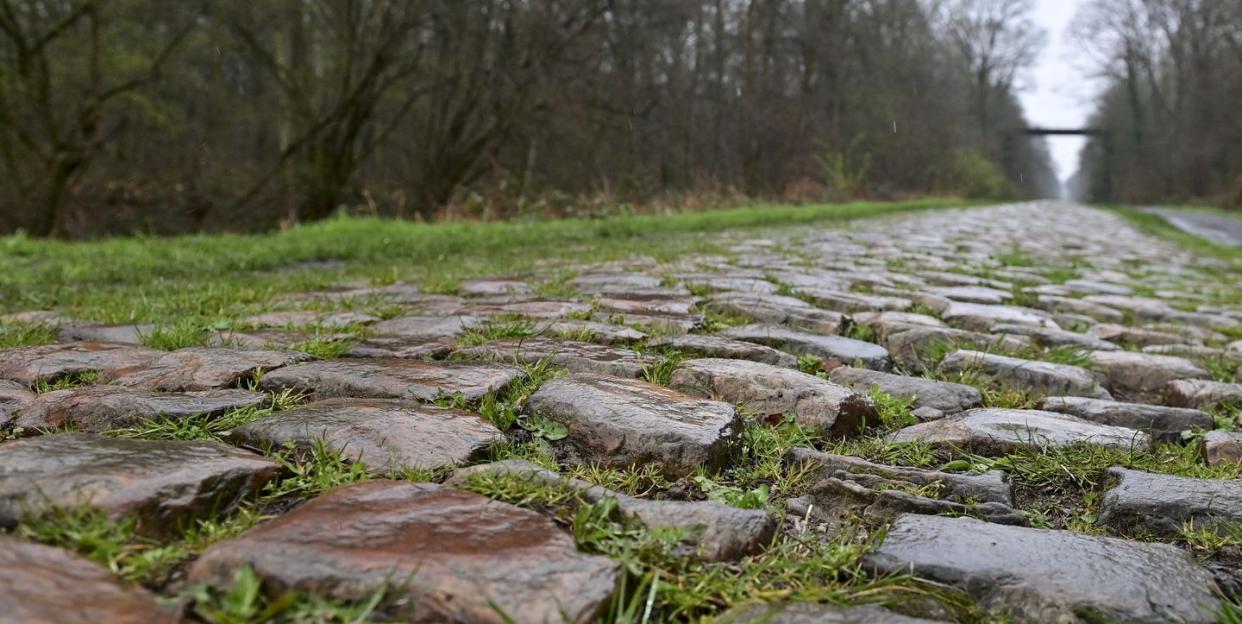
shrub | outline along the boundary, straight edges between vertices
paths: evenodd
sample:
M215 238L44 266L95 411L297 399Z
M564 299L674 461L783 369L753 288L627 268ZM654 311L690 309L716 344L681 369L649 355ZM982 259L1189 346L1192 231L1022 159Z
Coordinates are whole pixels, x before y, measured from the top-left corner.
M949 168L946 182L951 190L973 199L998 199L1012 196L1012 190L998 164L976 151L968 150L954 152L949 160Z

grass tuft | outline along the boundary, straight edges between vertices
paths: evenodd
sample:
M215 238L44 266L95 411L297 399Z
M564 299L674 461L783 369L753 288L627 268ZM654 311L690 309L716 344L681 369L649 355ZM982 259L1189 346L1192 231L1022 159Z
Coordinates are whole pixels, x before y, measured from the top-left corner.
M672 350L667 350L658 354L656 361L649 366L644 367L642 374L644 379L650 383L664 386L668 385L673 373L681 362L685 357L680 351Z
M899 397L882 391L878 385L874 385L869 392L869 397L876 407L880 422L878 423L882 430L886 432L893 431L919 423L912 411L913 399Z
M53 343L57 341L57 332L55 328L40 324L18 323L0 323L0 348L9 348L44 345Z
M31 390L39 394L60 390L78 388L88 386L95 384L98 379L99 371L81 371L83 372L70 373L62 376L52 381L48 381L41 378L37 380L31 385Z
M480 345L493 340L512 338L527 338L539 333L535 323L528 319L514 319L510 320L492 320L480 326L468 329L457 339L461 345L470 346Z

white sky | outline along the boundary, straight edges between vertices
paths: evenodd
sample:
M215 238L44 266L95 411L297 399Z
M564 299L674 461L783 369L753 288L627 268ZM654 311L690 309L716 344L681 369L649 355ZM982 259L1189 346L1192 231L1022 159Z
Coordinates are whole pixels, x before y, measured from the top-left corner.
M1019 94L1028 121L1033 125L1051 127L1079 127L1084 125L1091 111L1091 86L1078 61L1078 52L1075 45L1067 36L1066 31L1082 0L1037 0L1034 20L1048 32L1048 44ZM1059 178L1063 181L1074 174L1078 166L1078 153L1084 143L1082 137L1048 137L1048 143Z

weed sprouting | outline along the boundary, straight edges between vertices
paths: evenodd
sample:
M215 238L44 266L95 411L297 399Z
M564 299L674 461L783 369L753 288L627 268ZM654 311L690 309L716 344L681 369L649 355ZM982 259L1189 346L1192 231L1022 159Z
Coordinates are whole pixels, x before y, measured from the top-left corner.
M524 372L523 376L500 392L489 392L481 401L478 407L478 412L503 431L507 431L520 421L522 407L532 394L548 381L566 375L567 370L552 366L546 359L532 364L524 363L520 364Z
M57 330L49 325L15 322L0 323L0 348L9 348L44 345L56 342L57 338Z
M326 624L351 624L368 621L385 607L388 587L382 583L367 597L355 601L333 600L307 592L297 591L273 596L263 591L262 581L250 566L243 566L234 573L231 586L224 588L215 588L203 585L193 586L183 591L181 596L189 600L191 611L204 621L219 624L256 624L270 622L312 622Z
M317 332L312 335L289 346L291 350L303 352L321 359L334 359L342 357L352 349L358 336L358 333L349 333L335 332L330 334Z
M469 328L458 338L458 342L463 345L478 345L495 340L510 338L524 338L533 336L538 333L538 329L534 321L527 319L514 319L510 320L492 320L480 326Z
M31 386L31 390L39 394L61 390L83 387L95 384L99 376L99 371L83 371L63 375L53 380L49 381L41 378L37 380Z
M703 475L698 475L692 480L695 484L709 499L725 503L731 506L743 509L763 509L769 503L769 485L761 484L752 489L747 490L734 486L722 485Z
M661 385L667 385L669 382L673 373L684 357L681 352L674 350L668 350L660 353L657 357L656 361L643 369L643 378L650 383Z
M199 520L171 540L163 543L138 534L136 517L111 518L103 510L87 506L56 508L35 517L26 518L17 526L16 533L26 539L71 550L106 567L126 580L150 583L166 578L178 564L206 549L210 545L237 535L261 521L263 517L254 505L244 505L232 514L219 518Z
M1049 349L1036 358L1052 363L1082 367L1087 366L1090 362L1090 357L1088 352L1082 349L1071 346L1063 346Z
M140 333L140 339L143 345L151 348L170 351L191 347L206 346L210 344L211 332L209 326L190 320L167 324L157 325L148 332Z
M797 355L797 364L800 371L804 373L815 375L821 375L826 374L823 365L823 358L815 355L807 354Z
M136 438L155 440L222 440L234 429L280 410L289 408L297 403L299 397L293 390L286 390L281 392L271 393L265 407L250 407L234 409L220 415L203 414L180 418L161 416L132 427L109 431L104 434L113 437Z
M569 467L568 476L631 496L646 496L658 491L667 490L672 484L658 467L649 465L626 468L608 468L592 464Z
M329 448L323 440L317 440L307 449L301 449L290 446L276 450L270 455L280 463L286 473L283 478L268 483L262 493L265 498L274 499L289 497L307 497L316 495L334 487L367 480L372 476L365 466L349 457L340 451Z
M868 425L877 424L885 431L892 431L915 424L919 421L912 413L913 399L900 397L887 393L880 389L878 385L873 385L869 393L869 397L875 405L880 423L867 423Z

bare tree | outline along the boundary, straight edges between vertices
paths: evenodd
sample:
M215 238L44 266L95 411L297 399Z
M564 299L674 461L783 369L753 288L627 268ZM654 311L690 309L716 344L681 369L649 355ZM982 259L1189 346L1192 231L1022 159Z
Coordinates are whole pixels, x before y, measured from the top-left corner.
M954 0L943 7L947 33L964 59L974 79L975 107L981 130L986 134L991 128L990 108L996 94L1008 92L1013 86L1021 70L1030 67L1046 43L1047 34L1034 24L1030 16L1033 8L1033 0Z
M1102 87L1094 122L1109 131L1107 138L1093 141L1084 153L1085 178L1090 182L1088 192L1092 198L1144 201L1168 198L1185 200L1232 196L1242 200L1242 158L1235 147L1242 139L1242 121L1236 113L1236 102L1242 95L1242 62L1236 47L1242 3L1237 0L1125 0L1121 2L1090 2L1075 19L1074 32L1092 52Z
M365 206L372 213L428 216L466 201L500 215L519 209L573 211L585 197L640 203L672 195L721 193L792 199L958 192L995 196L1037 194L1051 175L1040 146L1007 138L1025 122L1015 96L1017 78L1041 40L1027 18L1029 3L1016 0L655 0L247 0L177 3L145 0L0 0L0 169L17 184L0 185L0 227L62 233L258 228L323 218L343 207ZM1206 13L1199 32L1228 32L1212 44L1212 56L1231 49L1237 34ZM1174 83L1143 76L1142 105L1150 110L1149 94ZM1177 58L1204 58L1190 47Z
M127 119L116 105L155 81L195 24L192 19L180 24L162 23L146 34L152 38L129 48L118 26L126 2L103 0L78 0L50 3L31 0L0 0L0 107L0 157L19 197L42 207L32 230L39 235L66 235L66 208L78 183L94 163L105 145L126 131Z
M295 219L322 219L338 207L357 168L416 101L432 89L426 82L413 80L421 67L431 9L419 0L286 0L272 3L236 4L219 13L217 17L242 46L250 62L273 80L282 95L280 152L273 166L236 200L240 206L254 200L284 168L292 164L293 184L300 190L288 217ZM400 91L399 100L381 120L380 116L385 99Z

